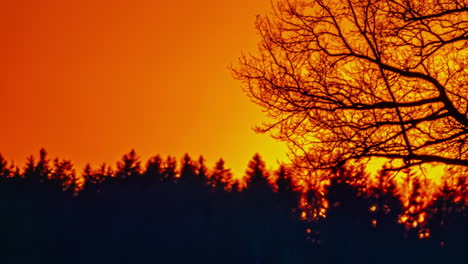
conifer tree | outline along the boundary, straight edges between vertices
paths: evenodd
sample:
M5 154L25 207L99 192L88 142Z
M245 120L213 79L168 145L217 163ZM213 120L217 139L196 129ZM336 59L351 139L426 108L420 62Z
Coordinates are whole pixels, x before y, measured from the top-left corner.
M285 205L289 209L297 208L299 205L300 193L296 191L296 187L294 184L292 176L290 171L283 165L281 165L276 173L277 177L276 184L277 188L277 192L280 203Z
M129 153L125 154L119 162L117 162L117 169L116 176L120 179L124 180L129 178L133 180L140 175L141 171L141 163L139 160L139 158L136 153L135 150L132 149Z
M232 177L230 170L225 168L225 163L224 161L221 157L216 163L214 168L211 174L210 180L210 184L213 189L219 192L220 191L225 191L229 187L229 183Z
M249 191L261 193L269 193L274 192L269 178L269 174L266 170L265 163L257 152L248 163L248 168L246 171L246 177L245 181L247 185L246 189Z

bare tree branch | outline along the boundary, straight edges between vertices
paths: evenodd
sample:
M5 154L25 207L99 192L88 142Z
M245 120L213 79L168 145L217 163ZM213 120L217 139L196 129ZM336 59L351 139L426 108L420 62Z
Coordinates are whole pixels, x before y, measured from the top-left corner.
M313 169L327 169L352 159L378 157L403 160L408 167L434 162L457 166L468 166L468 0L443 1L431 0L416 1L396 0L312 0L308 1L292 0L279 0L275 6L273 17L258 17L256 26L261 38L258 53L241 57L238 66L232 69L234 76L243 83L245 90L254 102L262 106L274 122L257 129L262 132L273 132L275 138L289 143L291 151L298 163L305 162Z

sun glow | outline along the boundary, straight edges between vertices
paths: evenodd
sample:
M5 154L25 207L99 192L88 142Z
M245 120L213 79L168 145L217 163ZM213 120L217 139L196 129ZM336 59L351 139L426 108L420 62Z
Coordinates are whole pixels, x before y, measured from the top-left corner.
M391 169L386 172L385 181L390 181L394 182L396 194L401 201L403 208L403 213L398 216L398 222L406 227L406 229L417 229L419 239L426 239L430 237L430 230L426 228L428 216L427 208L432 205L438 195L440 195L443 188L456 188L459 179L463 179L463 173L449 173L451 172L448 166L434 163L429 163L401 170L393 171ZM327 217L327 213L330 205L326 198L326 188L331 182L326 177L324 178L318 174L314 174L314 178L322 180L312 180L315 189L313 199L303 199L300 206L302 210L301 219L311 221ZM401 161L384 159L378 158L358 162L354 162L349 166L357 168L361 167L364 173L359 180L365 186L365 190L379 187L383 171L387 168L393 168L388 165L402 165ZM383 209L384 214L388 214L392 209L387 205L382 205L382 209L375 204L369 206L368 211L373 214ZM378 219L371 219L369 224L375 228L378 226ZM456 197L454 201L459 202L463 197ZM301 186L308 186L303 181Z

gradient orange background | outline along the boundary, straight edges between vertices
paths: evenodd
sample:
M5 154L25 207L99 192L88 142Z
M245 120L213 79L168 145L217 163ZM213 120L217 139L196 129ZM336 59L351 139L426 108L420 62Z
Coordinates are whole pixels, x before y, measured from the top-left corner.
M264 120L265 116L240 89L240 83L234 80L226 66L236 62L242 51L254 51L258 40L254 27L255 15L270 12L270 0L253 1L249 0L231 1L109 1L88 1L16 0L3 2L0 11L0 30L2 37L0 44L0 94L1 104L0 153L21 166L28 155L36 154L42 146L53 156L70 159L78 166L78 173L88 161L95 166L103 162L113 165L125 153L134 148L144 161L153 154L174 155L179 159L185 151L195 158L202 153L210 166L221 156L237 177L243 175L247 163L255 152L259 152L271 167L276 167L276 160L285 160L286 147L265 135L256 135L251 128Z

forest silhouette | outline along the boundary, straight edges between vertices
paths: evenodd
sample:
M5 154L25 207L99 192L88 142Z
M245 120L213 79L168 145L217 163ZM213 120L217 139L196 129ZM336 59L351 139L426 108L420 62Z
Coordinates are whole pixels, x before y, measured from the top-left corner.
M468 210L465 202L468 197L467 182L462 180L455 185L442 187L424 210L427 216L423 221L412 227L410 218L417 218L419 212L410 211L409 207L417 207L421 199L420 185L417 178L412 179L412 189L408 205L403 205L392 178L384 171L378 175L379 184L370 187L364 183L365 174L360 167L337 167L329 176L329 182L322 191L311 185L300 185L292 170L282 165L274 172L268 171L260 155L255 154L249 162L243 180L235 179L221 158L212 169L206 167L204 157L194 160L187 154L179 161L173 157L153 156L144 166L134 150L122 156L115 169L105 164L95 170L88 164L80 175L75 170L71 161L49 158L45 150L41 150L38 158L30 157L22 170L0 157L0 206L2 213L0 228L2 234L0 263L459 263L468 258ZM406 214L406 222L401 221L402 214Z

